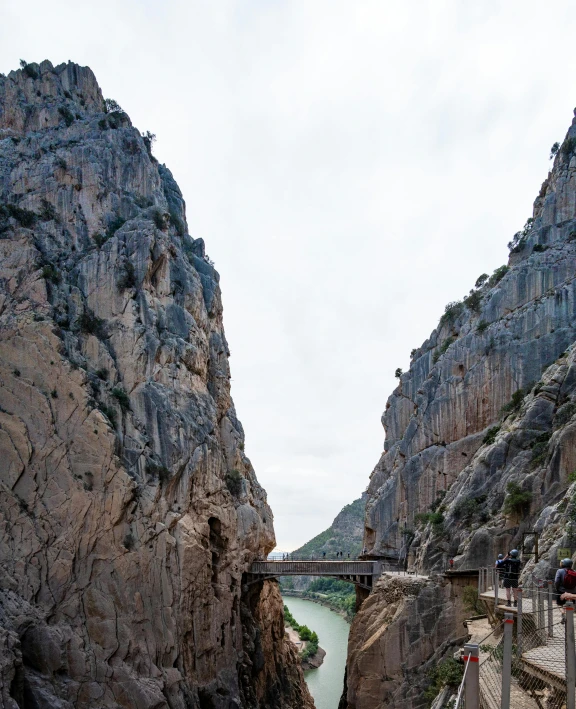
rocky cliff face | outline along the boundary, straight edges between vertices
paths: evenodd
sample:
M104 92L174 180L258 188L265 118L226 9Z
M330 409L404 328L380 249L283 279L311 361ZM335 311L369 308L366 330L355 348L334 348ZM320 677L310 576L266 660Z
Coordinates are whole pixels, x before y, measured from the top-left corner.
M363 605L351 627L347 665L347 690L340 705L341 709L374 709L384 707L407 709L428 705L423 693L428 683L427 674L446 653L453 653L466 636L462 621L464 614L461 600L447 580L435 582L420 578L383 576Z
M365 542L375 554L403 554L425 544L428 534L417 533L423 520L416 515L447 510L449 522L455 523L458 516L450 508L462 488L477 501L477 513L495 514L503 501L510 470L510 452L488 453L497 427L504 433L521 409L524 395L550 399L546 417L530 427L522 446L531 447L537 437L551 432L554 413L569 400L564 388L556 399L544 388L543 371L559 359L576 338L576 125L572 126L534 205L534 216L518 236L508 265L499 269L489 278L484 273L465 300L450 304L430 338L412 354L411 366L388 401L383 418L386 435L385 450L372 475L368 492ZM539 472L521 483L534 494L534 513L568 486L567 474L572 472L570 457L558 461L555 475L542 486L546 460L535 461ZM450 541L417 554L418 568L426 570L442 568L442 555L462 556L462 535L454 534L454 524L450 524ZM459 560L460 566L492 559L500 543L484 546L481 557L472 554ZM473 468L484 467L482 481L476 476L473 486L465 482ZM408 545L414 531L417 539Z
M382 421L386 430L385 450L372 475L368 491L365 542L376 555L398 555L424 575L443 570L451 556L458 570L492 564L497 554L516 546L522 550L526 573L534 570L534 533L538 533L541 560L536 571L540 577L552 576L559 548L576 552L576 351L576 145L576 118L535 201L533 217L511 242L510 262L489 277L484 273L465 300L450 304L430 338L412 354L411 366L388 401ZM412 688L425 688L427 669L448 651L461 632L456 610L441 628L423 628L419 644L413 644L403 608L425 617L434 609L443 614L443 581L436 579L426 597L404 589L398 602L378 588L362 607L353 624L349 645L348 686L341 706L357 709L373 708L376 686L388 697L379 707L425 707L423 696ZM374 624L382 615L386 623Z
M223 329L219 276L205 254L203 241L188 236L183 198L168 169L152 158L150 136L141 136L117 104L105 102L91 70L70 63L55 68L47 61L0 77L0 450L2 458L0 509L0 693L5 707L172 707L312 707L294 652L284 639L282 604L275 582L243 587L241 578L252 560L274 548L273 517L244 450L244 434L230 397L229 352Z

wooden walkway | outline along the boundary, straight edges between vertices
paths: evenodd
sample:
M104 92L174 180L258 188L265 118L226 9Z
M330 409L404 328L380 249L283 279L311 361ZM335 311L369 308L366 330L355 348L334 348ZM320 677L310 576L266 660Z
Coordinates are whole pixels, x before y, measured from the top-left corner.
M522 645L525 649L519 659L525 672L553 687L561 692L566 692L565 635L565 626L561 624L563 613L560 607L553 600L551 636L549 634L549 624L547 589L543 589L544 601L543 616L542 620L544 627L538 628L538 607L537 600L530 597L537 592L534 588L525 592L528 597L523 597L522 604L523 628L523 640ZM505 589L499 588L498 603L495 610L497 614L511 613L517 616L518 610L516 606L508 607ZM489 589L478 597L487 603L494 610L494 589Z

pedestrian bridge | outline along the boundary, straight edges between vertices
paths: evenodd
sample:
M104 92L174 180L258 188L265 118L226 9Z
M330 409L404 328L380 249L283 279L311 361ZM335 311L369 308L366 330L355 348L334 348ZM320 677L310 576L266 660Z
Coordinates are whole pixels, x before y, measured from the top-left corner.
M393 564L384 562L380 560L374 561L359 560L349 561L319 561L314 560L302 561L258 561L253 563L248 572L247 584L283 576L311 576L335 578L371 590L375 581L379 578L383 571L398 571L398 566Z

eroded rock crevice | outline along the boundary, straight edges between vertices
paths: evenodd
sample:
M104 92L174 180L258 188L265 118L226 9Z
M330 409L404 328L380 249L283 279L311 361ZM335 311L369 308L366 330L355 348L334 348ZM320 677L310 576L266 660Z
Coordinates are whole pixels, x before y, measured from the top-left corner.
M0 77L0 497L0 701L5 707L187 709L275 706L284 708L309 701L299 666L278 629L283 613L273 588L255 591L247 614L241 601L242 576L254 559L268 553L275 545L271 510L244 450L244 433L230 396L229 351L223 328L219 275L205 254L204 242L188 234L184 200L168 169L153 158L149 138L134 127L126 113L104 97L90 69L70 63L54 67L47 60ZM248 672L247 636L276 660ZM283 666L284 680L276 678L276 664Z
M574 530L576 448L576 194L576 117L534 204L533 216L512 244L508 264L480 277L468 297L449 305L428 340L412 352L410 369L401 376L397 390L389 397L382 420L386 433L384 451L370 478L364 543L375 556L396 553L409 568L429 577L418 586L398 586L398 599L392 594L393 582L383 579L358 611L351 630L346 685L341 709L370 709L374 706L410 709L427 705L422 693L430 682L426 676L432 664L449 657L462 632L458 599L449 596L441 573L453 558L456 570L491 566L498 553L525 546L525 574L536 573L538 578L552 578L559 549L576 549ZM537 532L541 560L537 566L530 555L535 543L533 532ZM418 616L409 622L406 612Z

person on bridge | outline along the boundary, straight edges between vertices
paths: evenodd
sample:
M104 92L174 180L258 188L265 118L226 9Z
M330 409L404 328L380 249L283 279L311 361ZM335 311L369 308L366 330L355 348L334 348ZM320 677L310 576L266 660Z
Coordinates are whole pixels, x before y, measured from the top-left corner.
M326 556L326 551L323 551L322 556L324 560Z
M503 559L504 581L503 585L506 590L507 602L508 608L512 605L511 600L512 592L514 597L514 606L517 607L518 595L518 585L522 563L520 557L518 550L514 549Z

